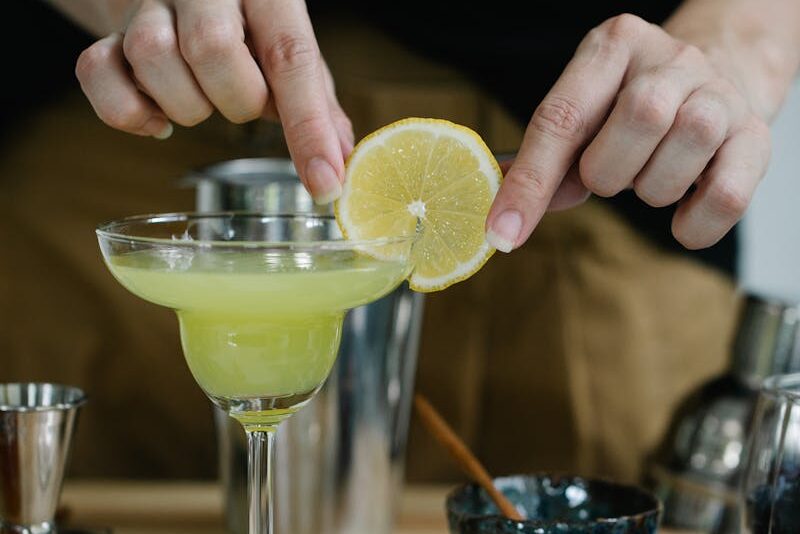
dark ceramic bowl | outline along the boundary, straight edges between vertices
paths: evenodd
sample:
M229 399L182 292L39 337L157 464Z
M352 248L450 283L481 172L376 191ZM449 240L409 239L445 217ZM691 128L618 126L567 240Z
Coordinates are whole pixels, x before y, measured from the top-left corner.
M495 479L495 485L528 517L526 521L518 522L502 517L485 492L478 486L470 484L459 487L448 496L446 504L450 533L456 534L656 534L661 513L661 504L653 495L639 488L603 480L587 479L575 476L543 475L520 475Z

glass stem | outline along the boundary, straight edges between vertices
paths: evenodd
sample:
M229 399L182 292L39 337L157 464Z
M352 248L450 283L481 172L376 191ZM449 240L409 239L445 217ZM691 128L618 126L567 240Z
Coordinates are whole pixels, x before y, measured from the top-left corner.
M275 428L268 428L260 427L256 430L246 430L248 441L248 453L249 457L248 466L249 509L249 534L273 534L274 530L273 503L274 482Z

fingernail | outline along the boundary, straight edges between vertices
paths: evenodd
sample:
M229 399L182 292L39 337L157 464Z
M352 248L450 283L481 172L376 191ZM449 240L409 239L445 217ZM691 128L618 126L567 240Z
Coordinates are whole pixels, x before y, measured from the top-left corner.
M340 197L342 190L338 177L333 168L328 162L321 158L316 157L309 162L306 168L306 174L313 197L316 204L321 205L327 204Z
M490 229L486 234L486 238L490 245L502 252L507 253L512 251L517 240L522 226L522 218L520 213L515 210L506 210L496 217Z
M173 133L174 129L172 123L160 117L153 117L145 124L144 131L153 131L158 132L151 135L156 139L161 140L168 139Z

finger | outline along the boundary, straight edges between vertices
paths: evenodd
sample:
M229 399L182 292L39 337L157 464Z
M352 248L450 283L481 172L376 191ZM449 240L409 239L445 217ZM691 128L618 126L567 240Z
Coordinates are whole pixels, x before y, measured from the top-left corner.
M334 79L326 63L323 61L326 83L326 90L328 97L328 104L331 111L332 118L339 137L340 143L344 157L349 156L353 149L355 140L352 124L340 104L336 95Z
M559 184L576 159L577 152L600 126L620 87L631 56L629 45L643 30L637 17L619 17L591 31L584 40L558 80L534 112L517 157L499 190L487 219L487 241L498 250L508 252L526 240L545 212Z
M83 90L99 118L111 127L134 134L165 139L172 134L172 125L157 106L137 89L136 85L129 72L123 56L121 34L114 34L97 42L88 48L79 56L76 66L76 75Z
M705 65L702 53L694 47L685 47L668 61L634 79L621 90L618 100L606 122L581 156L580 171L583 181L593 193L606 197L613 196L632 184L673 124L678 110L692 92L710 77L711 73Z
M332 118L328 100L324 69L304 1L245 0L245 15L253 32L253 41L261 67L265 74L281 119L287 144L300 176L318 203L327 203L340 196L344 170L344 160L338 134Z
M576 206L584 202L590 196L590 192L586 188L581 181L577 167L573 165L559 185L552 198L548 206L547 211L559 211L568 209ZM514 162L513 154L509 159L498 157L498 161L500 168L504 175L509 171Z
M195 0L177 0L175 4L180 50L203 91L219 111L229 120L238 124L259 118L266 104L268 91L264 76L245 42L244 20L237 0L218 0L211 2L199 2Z
M184 126L193 126L208 118L214 109L201 90L180 54L177 37L174 27L173 13L167 6L158 2L145 2L133 18L125 32L123 43L123 52L139 84L170 119Z
M590 192L581 181L580 175L577 166L573 165L559 185L548 206L547 211L560 211L572 208L581 204L589 198Z
M674 124L633 184L636 194L649 205L656 207L671 205L681 199L705 168L725 139L729 130L738 128L745 117L745 104L733 91L718 84L707 84L694 92L678 110Z
M711 165L697 185L697 189L684 201L680 204L673 218L672 230L674 237L688 249L697 249L711 246L724 236L743 215L754 193L756 187L766 170L770 154L769 141L769 131L766 125L755 119L753 123L733 134L719 149Z

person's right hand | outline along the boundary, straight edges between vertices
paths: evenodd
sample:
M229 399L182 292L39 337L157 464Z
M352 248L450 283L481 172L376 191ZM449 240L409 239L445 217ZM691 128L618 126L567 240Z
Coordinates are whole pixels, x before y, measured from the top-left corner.
M291 155L301 179L318 203L326 203L339 196L344 175L344 159L353 147L352 127L336 98L330 73L321 56L304 2L300 0L143 0L138 3L124 30L99 40L81 53L75 71L82 88L99 117L110 126L134 134L166 139L172 132L172 121L183 126L193 126L208 118L215 109L232 122L241 123L264 116L280 119Z

